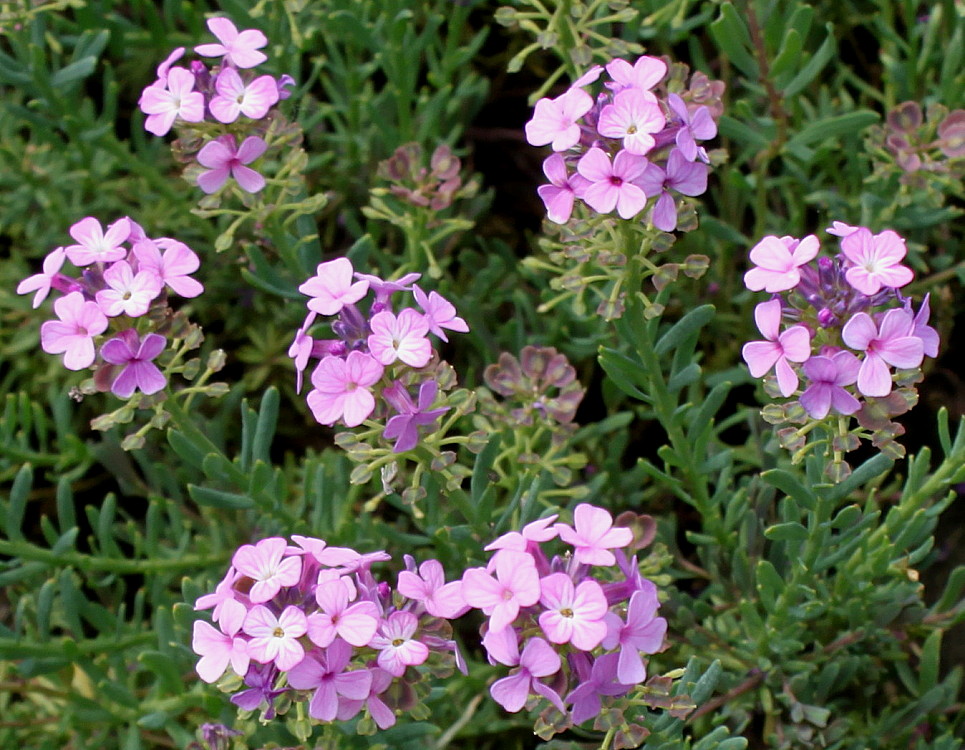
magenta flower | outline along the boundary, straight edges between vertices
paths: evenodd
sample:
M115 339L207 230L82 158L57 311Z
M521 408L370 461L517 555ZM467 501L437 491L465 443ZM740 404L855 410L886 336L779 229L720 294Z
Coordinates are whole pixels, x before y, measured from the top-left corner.
M387 422L382 436L389 440L397 439L392 452L399 453L413 449L417 445L419 436L418 427L435 425L439 416L448 411L450 407L431 408L438 391L438 382L430 380L422 383L419 390L418 405L413 403L406 387L399 381L395 381L383 390L382 395L399 413L393 416Z
M413 613L405 611L395 611L383 620L378 634L371 639L370 646L379 651L377 662L378 666L397 678L403 675L407 667L420 665L428 658L429 650L425 644L413 638L418 626L418 619Z
M128 251L120 245L127 240L131 231L131 224L128 218L121 218L109 226L104 233L99 221L92 217L87 217L70 226L69 233L79 244L70 245L65 248L66 256L75 266L82 267L95 262L106 262L120 260L126 257Z
M604 654L594 660L589 675L583 676L578 687L565 697L566 703L573 703L571 716L573 723L578 725L600 713L602 709L601 696L621 696L627 693L633 686L619 682L617 676L619 656L615 654Z
M288 682L291 687L300 690L316 689L309 705L309 713L313 718L323 721L333 721L337 716L342 700L362 701L369 697L373 677L371 671L367 669L345 672L351 657L352 648L342 640L336 640L322 653L314 650L299 664L288 673Z
M175 293L186 298L198 297L204 290L203 285L188 275L198 270L200 263L198 256L185 244L176 240L165 238L160 238L154 241L147 239L136 242L133 247L133 252L137 260L139 270L148 270L152 272Z
M571 643L578 649L588 652L600 644L607 632L607 626L603 618L609 608L602 588L595 580L586 579L575 586L570 576L564 573L554 573L540 580L541 591L540 602L546 609L539 617L540 626L550 642L558 644Z
M642 188L633 183L643 174L647 164L646 158L621 150L611 163L609 156L600 148L594 146L582 156L577 165L578 172L591 183L584 191L583 200L598 213L609 213L616 207L620 217L626 219L633 217L645 206L647 198Z
M515 713L522 709L531 693L540 695L551 701L564 714L565 707L559 695L538 679L556 674L562 668L559 654L542 638L532 637L526 643L520 656L515 629L507 628L501 631L489 631L482 641L492 659L507 666L518 667L516 672L493 683L490 690L493 699L509 712Z
M939 348L940 340L938 332L932 327L928 325L930 314L930 292L924 298L918 312L914 318L914 328L913 335L919 338L923 341L923 350L925 355L933 358L937 356ZM905 309L910 313L911 311L910 300L907 301Z
M598 132L605 137L622 139L623 148L630 153L641 156L647 154L655 145L653 134L662 130L667 123L654 94L637 88L627 88L616 94L613 99L613 103L603 107L597 126Z
M317 586L315 594L317 602L321 610L308 616L308 636L312 642L321 647L328 647L338 636L352 646L363 647L369 645L379 626L380 616L378 608L373 602L365 600L349 605L349 591L341 578L322 582Z
M372 356L383 365L389 365L399 360L415 368L421 368L428 363L432 355L432 344L426 337L430 328L424 316L412 308L404 308L397 316L387 310L374 314L370 321L371 334L368 336L367 343Z
M359 553L349 548L328 546L324 540L292 534L291 538L304 552L311 560L320 565L328 567L351 565L357 563L361 557Z
M299 607L292 605L286 606L278 617L267 607L259 604L250 609L244 621L243 631L252 638L248 643L248 656L262 664L272 663L280 670L284 671L292 669L304 659L305 654L304 649L298 639L306 633L307 627L306 615Z
M449 619L459 617L467 611L468 607L462 595L462 581L457 580L446 584L443 566L437 560L429 559L420 565L417 573L405 569L398 574L397 591L408 599L422 603L426 610L431 616Z
M200 55L207 57L223 56L226 63L242 69L254 67L267 60L267 56L258 50L266 46L269 41L261 31L250 29L239 33L236 27L228 18L214 17L207 20L207 27L220 43L213 43L196 46L194 50Z
M464 333L470 330L465 320L456 315L456 309L451 303L435 291L431 291L428 295L417 285L413 285L412 292L415 300L424 312L424 316L430 332L443 341L448 342L448 339L443 329Z
M279 92L276 80L270 75L259 76L247 86L234 68L226 67L219 74L215 82L217 95L211 99L209 107L213 116L222 123L233 123L241 114L253 120L262 119L279 99Z
M104 332L108 326L108 320L95 302L85 300L81 292L72 292L54 301L54 311L60 320L44 322L41 326L41 346L45 352L53 354L64 354L64 366L71 370L81 370L91 365L95 357L93 337Z
M265 179L261 174L246 166L261 157L267 149L266 141L256 136L248 136L236 150L236 141L233 135L225 134L207 143L197 154L198 163L209 169L200 173L197 178L197 183L205 193L210 194L220 189L230 176L234 177L240 187L248 193L257 193L265 186Z
M675 93L669 93L668 98L668 104L681 124L675 139L676 145L687 161L692 162L700 156L703 161L707 160L706 154L696 145L696 140L708 140L717 136L717 126L712 117L709 108L705 106L699 106L692 114L683 99Z
M363 298L369 290L370 284L368 280L353 281L353 266L349 259L343 257L318 264L315 276L302 283L298 288L300 292L312 298L307 304L309 309L323 315L334 315L340 312L345 305L353 304Z
M539 600L540 594L539 576L533 558L528 554L507 550L501 552L496 561L496 577L492 576L484 567L466 569L462 579L462 592L467 605L482 609L490 618L489 629L497 632L507 627L515 620L521 607L531 606Z
M855 354L845 351L839 351L830 356L824 355L813 357L804 363L803 370L810 383L801 395L799 400L801 405L813 419L824 419L833 407L836 413L846 415L854 414L860 407L860 401L843 387L856 383L861 365Z
M892 375L888 365L903 369L920 367L924 354L924 342L914 335L914 320L910 314L900 309L891 309L883 315L879 328L868 314L861 312L854 315L842 328L842 338L846 345L856 350L865 352L865 357L861 364L857 379L858 390L867 397L885 397L892 391Z
M134 318L145 314L153 301L160 293L163 287L163 282L154 272L148 269L140 270L135 274L130 264L125 259L114 263L104 271L103 277L108 287L97 292L94 298L106 316L113 317L124 314Z
M564 151L576 145L580 139L581 131L578 122L593 106L593 98L580 88L571 88L555 99L543 98L536 102L533 118L525 125L526 140L533 146L539 146L550 144L553 151Z
M269 722L276 715L274 705L275 698L288 691L288 687L276 688L274 686L278 676L278 670L273 664L262 666L251 665L244 679L244 683L249 689L240 691L231 697L231 702L244 710L253 711L265 704L267 705L263 718Z
M799 379L789 362L804 363L811 355L811 333L805 326L796 325L779 334L782 304L778 298L758 304L755 309L755 318L758 328L767 340L749 342L742 348L742 355L750 370L752 376L758 379L775 367L779 387L782 395L788 397L797 390Z
M565 224L571 216L575 198L582 197L585 190L591 183L579 173L568 175L565 161L562 155L558 153L553 153L543 161L543 171L551 184L538 186L537 191L547 210L547 215L550 220L559 224Z
M206 622L199 620L194 622L193 629L192 650L201 657L196 666L196 670L203 681L210 683L216 682L224 673L229 663L236 674L244 678L248 670L250 659L247 648L247 640L236 635L242 627L245 616L245 610L230 610L219 623L221 630L216 629Z
M907 252L904 240L891 229L873 236L867 228L861 227L841 239L841 251L852 265L845 271L845 278L856 290L869 296L875 294L883 287L899 288L909 283L914 275L910 269L900 264Z
M540 543L550 541L558 536L558 531L553 524L558 517L557 513L540 519L524 526L521 532L512 531L504 534L483 548L487 551L508 549L520 552L527 552L531 554Z
M612 566L616 561L610 549L626 547L632 542L633 535L631 529L612 526L612 517L608 511L582 502L574 511L574 528L564 523L556 523L555 526L561 539L575 548L574 556L579 562L591 565Z
M603 640L603 647L608 650L620 646L616 677L619 683L628 685L642 683L646 678L646 668L640 654L653 654L661 649L667 628L666 619L655 616L659 605L656 587L651 581L645 581L644 588L633 593L627 609L627 623L623 622L619 616L611 612L606 614L605 619L609 630Z
M236 551L232 559L232 565L240 574L253 580L254 584L249 591L249 597L252 603L259 604L271 600L284 587L297 585L301 575L301 559L296 556L285 556L288 546L286 540L280 537L273 537L260 540L254 545L243 545Z
M315 418L320 424L331 425L341 418L347 427L359 426L375 408L375 400L369 388L381 378L384 370L383 366L371 355L358 351L351 351L345 360L331 355L321 360L310 378L314 388L308 395L307 402Z
M667 65L663 60L650 56L640 56L632 66L623 59L617 58L606 65L606 70L615 83L606 84L612 91L617 92L627 89L632 88L647 92L663 79L667 72Z
M146 131L158 136L165 136L178 118L186 122L200 122L204 120L205 101L202 93L194 90L196 79L191 72L183 68L172 68L168 72L162 86L160 80L155 84L144 89L139 100L139 107L147 116L144 125Z
M820 243L815 235L809 235L801 240L790 237L778 237L770 235L763 238L750 252L750 259L757 267L745 272L744 281L747 288L753 291L765 290L769 293L784 291L794 288L800 281L799 267L811 261L820 249Z
M36 291L32 305L35 310L45 300L58 277L66 257L64 248L58 247L46 256L43 262L43 272L29 277L20 282L16 289L16 294L25 294Z
M705 164L687 161L680 149L674 148L668 158L666 171L654 163L648 163L641 176L637 179L636 184L641 187L648 198L659 196L652 210L651 220L654 226L662 231L671 232L675 230L677 225L677 209L673 198L669 191L672 189L681 194L689 196L698 196L707 190L707 168Z
M139 343L137 332L133 329L128 329L103 344L100 354L107 363L123 367L114 378L110 387L112 392L120 398L129 398L137 388L144 394L151 395L163 389L167 382L164 376L153 361L166 347L166 338L154 333L147 333Z

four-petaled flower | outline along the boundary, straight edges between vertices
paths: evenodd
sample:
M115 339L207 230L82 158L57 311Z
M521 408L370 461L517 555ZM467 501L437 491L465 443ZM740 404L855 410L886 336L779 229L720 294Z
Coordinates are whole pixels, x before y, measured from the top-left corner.
M205 193L211 194L220 189L230 176L234 177L240 187L248 193L258 193L266 184L263 176L246 165L253 162L263 155L267 148L266 142L258 136L248 136L237 149L234 135L226 134L206 143L197 154L198 163L209 169L200 173L197 178L197 183Z
M145 120L144 126L147 131L159 137L167 134L178 118L186 122L203 122L205 106L204 95L194 89L196 82L195 76L189 71L183 68L173 68L168 71L163 83L159 80L156 84L145 88L139 100L139 107L148 116Z
M117 261L126 257L128 251L120 245L129 238L131 231L131 221L126 218L119 219L109 226L105 233L98 220L92 217L87 217L70 226L69 233L79 244L66 246L65 250L67 257L75 266L82 267L97 262Z
M428 658L429 650L425 644L413 637L418 627L418 619L413 613L405 611L397 611L390 614L388 618L382 621L378 634L371 639L370 646L379 651L377 662L380 667L395 677L402 676L408 666L416 666L423 663Z
M590 181L578 173L569 174L563 156L558 153L553 153L543 161L543 170L550 184L538 186L537 191L547 210L547 217L555 223L565 224L571 216L575 199L582 196Z
M237 28L228 18L214 17L207 20L207 27L220 43L203 44L195 47L195 52L206 57L224 56L225 63L242 69L254 67L267 60L267 56L259 50L267 45L268 41L264 34L258 30L251 29L238 32Z
M911 315L902 309L892 309L884 314L878 326L866 312L856 313L845 325L842 331L842 338L845 344L853 349L865 352L865 357L861 364L857 379L857 388L863 395L871 397L885 397L892 391L892 376L888 365L900 368L914 368L920 366L924 356L924 342L914 334L914 321Z
M699 157L703 161L708 161L705 151L696 145L696 140L708 140L717 136L717 126L707 106L701 106L691 113L686 104L680 96L671 92L668 96L668 104L678 120L680 127L675 138L676 146L687 160L692 162Z
M58 277L66 257L65 248L59 247L47 255L43 262L42 273L32 275L19 283L16 289L16 294L26 294L32 292L36 292L31 306L35 309L45 300Z
M559 644L568 643L584 651L590 651L600 644L607 632L607 626L603 618L609 608L601 585L594 580L584 580L575 586L569 575L561 572L551 574L540 581L541 592L540 602L546 609L538 618L539 623L550 642Z
M269 601L284 587L297 584L301 574L301 559L297 556L286 556L287 542L282 537L273 537L260 540L256 545L244 545L237 550L232 559L232 565L242 575L252 579L254 583L249 592L249 597L252 603L258 604Z
M383 390L382 397L399 412L388 419L382 436L388 440L397 439L392 452L399 453L411 450L418 442L418 427L435 424L439 416L448 411L450 407L431 408L438 391L438 383L432 379L420 385L418 400L418 405L414 404L405 386L399 381L395 381Z
M484 638L483 643L491 659L507 666L519 667L515 673L494 682L490 689L491 696L506 710L513 713L522 709L532 692L550 700L561 712L565 713L565 707L559 695L539 679L556 674L562 666L559 654L544 640L538 637L529 638L520 655L516 631L510 627L500 631L490 630Z
M788 397L797 390L799 379L789 362L804 363L811 355L811 334L805 326L797 325L779 333L782 305L778 298L757 305L755 309L755 317L759 330L767 340L749 342L742 348L742 355L750 370L752 376L758 379L775 367L779 387L782 395Z
M262 664L273 663L280 670L290 670L302 661L305 655L304 648L298 639L306 633L307 621L305 613L296 605L287 605L278 617L266 606L259 604L248 611L244 621L243 631L252 638L248 642L247 648L249 657Z
M837 414L848 415L855 413L860 407L860 401L843 387L856 383L861 364L855 355L846 351L839 351L829 355L821 355L810 358L803 366L803 372L810 382L801 395L799 400L801 405L813 419L824 419L833 407Z
M800 240L790 237L778 237L770 235L763 238L750 252L750 259L757 266L746 272L744 278L745 285L752 291L765 291L769 293L784 291L794 288L800 281L800 266L811 261L817 254L820 248L820 243L815 235L810 235Z
M316 600L321 610L308 616L308 636L312 642L321 647L328 647L337 637L354 646L363 647L369 644L379 625L379 610L372 601L360 601L350 605L349 600L349 592L342 578L323 581L316 587Z
M345 671L351 658L352 646L339 639L322 652L314 650L288 674L288 684L298 690L316 689L309 704L309 715L321 721L331 721L337 717L342 700L363 701L369 696L372 682L372 672L367 669Z
M126 329L117 336L105 342L101 348L101 356L108 363L123 367L111 382L111 391L120 398L129 398L137 388L147 396L164 389L167 380L153 361L163 350L167 342L166 338L156 333L148 333L139 342L137 332L133 329Z
M506 549L497 557L495 578L483 567L466 569L462 579L462 593L467 604L480 609L490 617L489 626L490 631L497 632L509 626L516 618L521 607L531 606L539 600L540 594L539 576L533 559L530 555Z
M108 319L94 301L85 300L82 292L72 292L54 301L54 311L60 320L46 321L41 326L41 347L45 352L53 354L64 354L63 364L66 368L72 370L81 370L92 364L95 358L95 349L93 337L104 332L108 326Z
M368 337L367 343L372 356L383 365L389 365L398 360L416 368L421 368L428 363L432 355L432 344L426 337L429 331L429 327L424 315L411 308L404 308L398 316L387 310L381 311L372 316L370 323L371 333Z
M383 365L370 355L359 351L351 351L345 359L329 355L322 359L311 375L311 381L314 387L307 397L308 405L319 424L331 425L341 418L347 427L354 427L362 423L375 408L375 400L369 388L381 378L384 370Z
M344 306L353 304L363 298L369 290L370 282L366 280L353 281L353 267L349 258L339 258L318 264L315 275L304 282L298 288L301 293L311 297L307 304L309 310L324 315L334 315L339 313Z
M612 566L617 560L610 549L626 547L632 542L633 534L629 528L613 527L611 514L604 509L581 502L574 511L574 527L561 523L556 523L555 527L563 541L574 546L575 550L574 555L578 561L590 565Z
M222 123L233 123L240 114L252 119L262 119L279 99L279 93L277 83L271 75L260 76L246 85L239 74L234 68L226 67L219 73L214 85L218 94L210 100L209 107L213 116Z
M637 88L627 88L615 95L612 103L603 107L597 127L600 134L609 138L622 139L623 148L630 153L641 156L647 154L655 145L654 135L664 128L666 121L655 96L651 93Z
M581 132L578 120L593 107L593 98L580 88L571 88L555 99L543 98L536 102L533 118L525 125L526 140L532 145L539 146L550 144L553 151L564 151L579 143Z
M132 317L137 317L145 314L153 301L160 293L163 286L162 280L151 269L141 269L135 274L130 264L125 259L114 263L104 271L103 278L108 287L96 293L95 300L105 314L111 318L122 314Z
M876 294L883 287L899 288L912 281L914 274L910 269L900 264L907 252L904 240L896 233L890 229L874 236L866 227L861 227L841 239L841 250L846 259L852 264L845 272L845 278L858 291L869 296Z
M636 183L641 187L648 198L659 196L652 209L651 220L654 226L662 231L671 232L675 230L677 225L677 211L673 196L668 191L672 189L681 194L689 196L698 196L707 190L707 167L703 163L687 161L680 149L674 148L668 157L666 170L654 163L648 163Z
M621 218L628 219L634 216L646 205L647 197L642 188L634 182L643 174L648 162L644 157L633 154L624 149L619 152L611 163L610 158L601 148L593 147L582 156L577 165L578 173L592 183L587 186L582 197L589 206L599 213L610 213L615 207Z
M631 596L627 611L627 620L625 624L616 613L608 612L605 616L608 631L602 643L604 648L608 650L620 646L616 677L620 684L640 684L646 679L646 668L640 654L653 654L660 650L667 628L667 623L664 618L655 616L659 606L656 587L650 580L642 580L643 588L634 592Z
M196 670L201 678L208 683L216 682L224 673L229 664L238 676L244 677L248 670L250 658L246 640L238 635L244 622L246 610L228 610L219 622L220 630L203 621L195 621L193 627L192 650L202 657L196 665Z

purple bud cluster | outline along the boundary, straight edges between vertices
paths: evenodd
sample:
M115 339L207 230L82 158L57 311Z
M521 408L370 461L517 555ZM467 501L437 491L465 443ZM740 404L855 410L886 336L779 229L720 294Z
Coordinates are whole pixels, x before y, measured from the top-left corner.
M954 179L961 179L965 165L965 110L959 109L949 112L939 105L929 107L926 119L919 104L913 101L908 101L899 105L888 113L885 127L875 131L899 168L906 173L905 182L912 185L912 176L919 172L945 174Z
M723 84L711 85L702 77L694 76L688 89L667 78L668 64L662 59L643 55L633 65L618 57L605 66L608 79L594 96L587 89L597 83L605 69L597 65L581 77L559 97L540 99L525 129L527 141L534 146L550 145L554 152L542 166L550 184L538 188L551 221L562 224L569 220L576 198L601 215L616 211L621 218L630 220L650 205L649 221L660 231L671 232L678 228L678 195L694 197L706 192L709 160L706 150L697 143L716 137Z
M120 398L129 399L137 389L148 396L166 387L167 380L154 362L166 347L167 339L160 333L170 327L167 305L169 291L188 298L200 295L204 287L190 276L201 265L197 256L186 244L170 238L149 238L138 224L125 217L117 220L104 229L96 218L87 217L72 225L69 232L76 244L56 248L44 259L42 272L24 279L16 288L19 295L34 292L33 307L38 308L52 290L60 293L53 306L57 319L44 322L41 327L41 347L50 354L63 354L63 364L69 370L82 370L98 363L94 381L99 390L110 390ZM78 276L64 272L64 264L68 261L79 270Z
M310 377L313 387L306 399L316 421L327 426L339 423L351 428L360 425L378 409L378 418L386 418L384 439L395 442L393 450L400 454L418 445L420 426L432 431L438 419L449 407L433 407L441 388L439 359L428 334L448 342L446 331L468 332L468 326L451 303L434 291L427 294L415 283L421 275L413 272L391 282L355 271L349 258L340 258L319 264L315 275L300 286L298 290L311 298L307 303L309 312L289 351L297 369L297 389L301 390L304 372L312 360L317 360ZM335 316L329 327L335 338L317 339L310 334L318 316ZM410 292L422 312L412 307L393 308L393 295ZM365 300L368 308L358 306Z
M146 114L145 129L155 135L164 136L176 125L186 134L180 141L182 153L196 153L197 162L204 168L196 177L197 184L206 193L216 193L231 176L244 191L255 194L265 186L265 178L248 165L260 158L269 147L264 138L272 109L279 101L288 97L294 80L289 76L258 75L253 69L268 59L260 50L269 42L262 32L250 29L239 32L229 18L217 17L208 19L207 26L218 41L197 46L193 51L204 57L217 57L221 60L211 68L197 59L187 68L173 66L185 55L184 47L176 48L157 69L157 80L143 90L139 102L140 109Z

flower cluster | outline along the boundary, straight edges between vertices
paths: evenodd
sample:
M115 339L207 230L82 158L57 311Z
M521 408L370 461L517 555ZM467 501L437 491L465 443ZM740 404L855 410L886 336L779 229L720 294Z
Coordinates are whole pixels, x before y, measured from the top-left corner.
M215 193L232 177L245 192L256 193L265 186L265 178L248 165L260 158L269 147L264 137L273 107L288 96L294 80L289 76L258 75L253 69L268 59L260 50L269 42L262 32L250 29L239 32L229 18L217 17L208 19L207 26L218 42L199 45L194 50L199 56L221 58L211 69L201 60L192 61L188 68L174 66L186 53L183 47L175 49L157 69L157 80L143 90L139 102L140 109L146 114L145 130L162 137L177 125L181 133L179 149L184 156L195 156L202 169L193 178L204 193Z
M764 412L769 421L806 423L804 427L781 430L782 442L794 451L805 447L805 434L825 420L832 424L830 444L835 453L834 472L847 471L839 455L857 446L859 436L871 437L877 446L900 450L892 441L903 429L882 416L896 416L914 405L917 395L912 385L918 381L924 356L936 357L939 343L937 332L927 324L930 314L928 296L917 309L899 290L913 279L913 271L901 263L907 252L904 239L890 229L874 235L869 228L835 222L827 232L840 238L840 251L836 256L816 258L820 249L819 238L765 237L749 253L755 266L744 275L745 285L752 291L767 291L775 296L756 306L755 319L764 340L746 343L742 354L753 377L762 377L774 370L774 378L765 384L772 396L796 397L795 401ZM861 428L849 431L847 416L856 415Z
M551 706L566 718L553 722L557 731L598 716L615 699L628 694L648 677L644 655L662 651L667 622L656 614L659 604L655 584L641 576L635 559L624 552L635 545L633 530L615 525L607 510L583 503L575 508L572 527L552 515L525 526L521 532L506 533L485 548L494 552L487 566L468 569L462 577L462 594L467 604L489 616L482 628L484 646L490 662L512 668L514 672L491 685L491 696L511 713L536 704ZM543 546L557 538L570 547L564 554L548 557Z
M62 354L64 367L71 370L83 370L98 362L95 383L121 398L128 399L138 390L149 396L165 388L168 380L154 362L165 349L168 340L161 333L169 292L188 298L200 295L204 287L190 276L200 265L197 255L184 243L168 238L149 238L138 224L125 217L114 222L105 229L96 218L86 217L71 226L69 233L76 244L55 248L43 261L43 271L22 281L16 289L21 295L34 292L33 307L38 308L52 290L60 293L53 306L57 318L41 325L41 347L50 354ZM81 272L77 277L64 272L64 264L68 261Z
M608 77L596 97L587 90L600 79L604 69L598 65L579 78L567 91L557 97L540 99L525 129L527 141L534 146L550 145L554 153L544 161L543 170L550 183L538 189L551 221L563 224L570 219L576 198L600 215L616 211L623 220L635 217L649 204L651 225L662 231L671 232L678 228L678 196L698 196L706 190L710 158L699 142L716 137L720 90L695 77L689 89L678 92L671 90L666 61L645 55L631 64L617 57L604 67Z
M440 362L428 334L448 342L446 331L468 332L468 326L451 303L434 291L427 294L415 283L421 275L413 272L395 281L385 281L373 275L356 273L349 258L340 258L317 265L316 275L303 283L298 289L310 298L307 304L309 312L288 353L295 360L298 391L302 388L303 374L312 359L317 360L309 378L313 387L306 399L317 422L326 425L360 426L378 409L377 416L386 420L382 438L394 442L394 453L410 451L420 442L420 427L431 432L448 407L435 407L440 388ZM337 318L329 325L335 339L316 339L310 334L319 315ZM422 312L412 307L393 308L393 295L404 292L410 293ZM368 302L366 313L359 307L363 300Z
M459 582L445 583L441 563L430 559L418 566L406 555L406 569L399 574L395 591L372 575L371 565L391 559L385 552L362 554L347 548L329 546L322 539L293 535L292 544L278 536L242 546L234 553L228 573L213 592L197 599L196 610L212 609L214 626L200 619L194 623L192 648L200 657L196 667L200 678L209 683L221 682L234 704L246 711L262 710L264 720L286 712L292 701L308 700L309 717L320 722L345 721L365 712L359 731L389 728L396 723L396 711L410 711L417 702L415 686L427 670L444 674L455 664L465 669L447 621L467 611Z

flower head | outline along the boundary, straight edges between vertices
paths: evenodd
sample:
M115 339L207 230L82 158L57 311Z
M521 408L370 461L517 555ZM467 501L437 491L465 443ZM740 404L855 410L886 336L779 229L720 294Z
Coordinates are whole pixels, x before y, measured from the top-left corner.
M540 598L539 576L533 558L528 554L507 550L498 555L495 578L484 568L471 568L465 571L462 581L463 597L468 605L482 609L484 613L490 616L489 629L495 632L507 627L515 620L520 608L535 604Z
M108 326L108 320L96 303L85 299L80 292L72 292L54 301L54 311L60 320L44 322L41 327L41 345L43 350L52 354L64 354L64 366L71 370L81 370L92 364L95 358L95 351L93 337L104 332Z
M424 367L432 357L432 344L426 337L430 328L424 316L412 308L402 309L398 316L387 310L376 313L370 320L371 333L368 337L368 347L373 357L383 365L389 365L399 360L415 368Z
M104 271L103 278L109 288L96 292L95 300L105 314L111 318L122 314L132 317L137 317L145 314L153 301L160 293L163 287L163 281L151 269L141 269L135 274L130 264L125 259L114 263Z
M308 404L319 424L331 425L341 418L347 427L354 427L362 423L375 408L375 400L369 388L381 378L384 370L383 365L370 355L359 351L351 351L345 359L329 356L322 359L312 374L311 379L314 388L307 397Z
M910 269L900 264L907 252L904 241L898 234L890 229L874 236L867 228L859 227L856 231L845 236L841 241L842 252L851 265L845 272L846 279L855 289L869 296L875 294L883 287L899 288L909 283L914 275Z
M574 557L580 562L590 565L611 566L617 561L610 549L625 547L632 543L633 535L631 529L612 526L613 521L610 513L604 509L581 502L574 511L574 528L564 523L555 523L561 539L575 547Z
M303 647L298 639L306 633L307 627L306 614L296 605L288 605L277 617L268 607L259 604L250 609L243 624L244 632L251 637L248 643L248 655L253 659L263 664L272 663L280 670L284 671L292 669L304 659L305 653Z
M279 536L260 540L254 545L244 545L237 550L232 559L232 565L242 575L252 579L254 583L249 592L251 603L258 604L271 600L284 587L297 585L301 574L301 559L296 556L286 556L287 548L287 541Z
M578 172L591 183L584 191L583 200L598 213L610 213L615 207L621 218L628 219L637 214L645 206L647 199L643 189L634 183L642 174L648 162L644 157L633 154L625 150L620 151L611 163L610 158L601 148L593 147L582 156L577 165Z
M536 102L533 118L525 125L526 140L532 145L539 146L550 144L554 151L565 151L579 142L581 132L578 120L593 107L593 98L580 88L571 88L555 99L543 98Z
M207 21L208 28L220 42L195 46L195 52L206 57L224 56L225 63L240 68L252 68L267 60L267 56L258 50L266 46L269 41L261 31L251 29L238 32L237 28L228 18L214 17Z
M221 70L215 82L217 95L211 99L209 107L213 116L222 123L233 123L240 114L254 120L263 118L280 97L277 83L271 75L260 76L246 85L236 70L230 67L226 67Z
M579 173L569 174L563 156L558 153L553 153L543 161L543 170L550 184L538 186L537 191L547 210L547 217L555 223L564 224L568 221L572 213L575 199L582 196L586 188L592 183Z
M798 385L798 376L788 362L805 362L811 355L811 335L806 327L798 325L790 328L783 332L779 332L782 305L780 299L774 299L755 306L755 317L759 330L767 340L750 342L744 345L742 355L753 377L761 377L775 367L781 394L786 397L794 393Z
M32 305L35 310L45 300L57 278L66 258L64 248L58 247L46 256L43 262L43 273L33 275L20 282L16 289L16 294L25 294L36 291Z
M266 141L257 136L248 136L237 149L234 135L226 134L206 143L197 154L198 163L209 169L200 173L197 178L197 183L205 193L211 194L220 189L231 175L242 189L250 193L257 193L265 186L265 180L263 176L246 165L253 162L262 156L267 149Z
M614 95L613 103L604 106L600 114L597 128L600 134L606 137L622 139L623 148L633 155L645 155L655 146L655 140L653 135L664 128L666 121L655 96L651 93L637 88L628 88Z
M408 666L415 666L423 663L428 658L429 650L426 645L413 637L418 627L418 619L413 613L405 611L397 611L390 614L388 618L382 621L378 634L373 637L370 645L380 652L377 658L378 666L396 677L402 676Z
M803 372L810 382L798 400L809 416L815 419L824 419L833 407L836 413L846 415L854 414L860 407L860 401L843 387L856 383L861 365L856 356L848 351L839 351L829 356L823 355L810 358L803 366Z
M137 388L144 394L150 395L164 389L167 380L153 361L163 350L167 342L166 338L156 333L147 333L140 342L135 329L128 329L103 344L101 348L101 357L108 363L123 367L111 382L111 391L120 398L129 398Z
M867 313L858 313L847 322L842 330L842 340L853 349L865 352L865 357L861 364L857 379L858 390L865 396L876 397L888 396L892 389L892 377L888 365L900 368L914 368L920 366L924 355L924 342L914 334L914 320L910 314L900 309L892 309L885 313L878 326Z
M539 617L540 626L550 642L559 644L568 643L584 651L590 651L600 644L607 632L607 627L603 618L608 608L606 598L602 589L597 581L586 579L575 586L570 576L564 573L554 573L540 580L541 589L540 602L546 609Z
M299 291L312 298L307 303L309 310L324 315L334 315L339 313L344 306L352 304L362 299L371 287L368 280L353 281L353 267L350 259L342 257L318 264L315 276L310 278L299 286Z
M109 226L105 233L98 220L92 217L87 217L70 226L69 233L79 244L66 246L65 250L67 257L75 266L82 267L95 262L107 262L120 260L126 257L128 251L120 245L127 240L131 231L131 222L126 218L121 218Z
M794 288L801 279L799 267L811 261L820 249L820 244L816 236L810 235L800 240L790 237L778 237L771 235L762 239L750 252L750 259L757 266L745 273L744 280L746 287L754 292L764 290L770 293L784 291Z
M139 107L148 116L145 120L144 126L147 131L159 137L167 134L178 118L186 122L201 122L204 118L205 103L203 93L194 90L196 79L191 72L183 68L172 68L167 73L162 86L161 80L144 89L139 100Z

